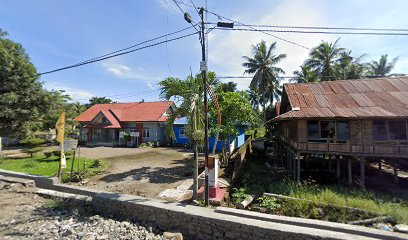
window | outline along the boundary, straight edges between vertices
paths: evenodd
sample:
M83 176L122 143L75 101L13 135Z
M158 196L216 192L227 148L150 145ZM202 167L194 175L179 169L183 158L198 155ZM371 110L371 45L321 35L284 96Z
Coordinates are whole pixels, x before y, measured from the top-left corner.
M335 129L335 121L320 121L320 137L323 138L329 138L331 139L335 138L336 134Z
M129 133L133 133L137 132L136 127L129 127Z
M183 127L182 126L179 130L179 137L182 138L187 138L187 136L186 129Z
M145 138L149 138L150 136L150 132L149 128L145 127L143 128L142 137Z
M379 141L387 140L387 132L386 121L380 120L375 120L377 121L373 121L373 130L374 140Z
M348 122L346 121L337 121L337 140L343 140L341 141L349 140L349 129Z
M309 122L308 120L308 138L319 138L319 121L314 120L310 120Z
M388 121L389 133L389 140L405 140L407 139L406 122L403 120L391 120L393 121Z

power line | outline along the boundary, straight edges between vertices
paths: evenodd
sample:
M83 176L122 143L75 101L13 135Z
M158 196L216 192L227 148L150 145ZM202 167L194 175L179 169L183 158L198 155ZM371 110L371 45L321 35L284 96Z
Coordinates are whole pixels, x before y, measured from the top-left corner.
M53 70L52 70L34 75L34 77L48 74L65 70L78 67L84 65L86 65L92 63L101 61L119 56L124 55L141 50L169 42L175 41L181 39L191 36L195 35L198 33L196 32L188 34L182 36L170 39L152 44L141 47L135 49L122 52L110 55L103 57L97 58L76 64L63 67Z
M341 30L360 31L395 31L408 32L408 29L390 28L372 28L352 27L331 27L311 26L292 26L276 25L272 25L252 24L248 24L244 25L238 24L238 26L250 26L255 27L274 28L283 28L302 29L316 29L335 30Z
M122 99L136 96L145 95L157 92L161 89L159 88L157 89L149 90L145 91L130 93L119 94L113 95L105 95L102 97L113 98ZM75 99L78 100L88 100L93 97L97 97L98 96L93 96L89 98L85 98ZM123 96L124 97L116 98L119 96Z
M193 28L193 26L192 26L178 30L174 32L169 33L156 37L152 39L146 40L142 42L135 44L125 48L121 49L105 54L101 56L86 60L82 62L78 63L79 64L91 61L105 57L121 52L131 49L144 44L150 42L166 37L166 41L167 39L167 37L173 35L187 30Z
M301 47L309 50L311 48L309 48L305 46L289 40L285 39L269 33L270 32L260 30L260 32L264 33L264 34L268 35L285 42ZM213 12L208 10L209 9L205 9L207 12L212 14L218 17L218 18L222 18L227 20L230 21L235 22L244 26L246 26L254 30L258 30L257 31L259 30L255 28L251 26L250 26L238 21L225 17Z
M186 14L188 15L180 6L178 1L174 0L173 1L182 13L185 18ZM199 32L199 31L195 26L198 24L194 24L193 20L191 18L191 21L189 22L195 29L195 30Z
M344 35L372 35L393 36L408 36L408 31L407 33L395 32L349 32L321 31L310 31L290 30L286 30L268 29L264 29L234 28L233 29L227 28L218 28L218 27L214 29L216 29L220 30L239 31L261 32L272 32L287 33L308 34L334 34L339 35L337 34Z

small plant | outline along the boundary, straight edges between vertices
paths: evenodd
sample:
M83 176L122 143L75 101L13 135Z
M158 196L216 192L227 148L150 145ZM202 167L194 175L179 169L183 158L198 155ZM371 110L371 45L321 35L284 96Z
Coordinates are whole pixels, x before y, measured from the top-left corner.
M150 146L146 143L142 143L138 146L141 148L145 148Z
M240 188L238 189L234 188L233 191L234 193L232 194L233 200L235 203L239 203L246 199L247 198L251 196L252 195L247 194L246 191L248 191L244 188Z
M131 141L131 137L129 133L125 133L123 136L124 140L127 142Z
M268 212L273 212L280 208L281 206L278 202L276 198L270 197L261 197L259 198L258 199L260 208L261 207L262 207L266 208Z
M99 168L103 165L102 164L100 160L95 160L91 166L89 167L92 168Z
M34 148L30 148L22 150L25 153L30 154L30 158L33 158L34 155L44 150L44 148L40 147L32 147Z

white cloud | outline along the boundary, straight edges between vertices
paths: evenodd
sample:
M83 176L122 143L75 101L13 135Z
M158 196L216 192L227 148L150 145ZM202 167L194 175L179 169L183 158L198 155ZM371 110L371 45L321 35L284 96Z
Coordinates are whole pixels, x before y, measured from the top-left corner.
M71 96L73 102L74 101L78 101L82 103L87 102L91 97L96 96L89 91L82 89L71 87L65 86L59 83L45 82L44 86L45 86L46 89L51 90L64 90L67 94Z
M159 80L164 78L160 75L154 72L150 71L147 70L142 67L136 68L131 68L130 66L122 64L114 63L102 63L102 66L104 69L106 71L118 78L127 80L132 81L140 81L145 83L150 89L154 89L154 84Z
M292 75L293 71L297 69L307 57L310 50L276 39L263 33L257 32L223 31L220 30L211 32L209 47L209 62L210 68L213 68L218 75L225 75L241 76L245 70L241 65L243 62L242 56L251 56L252 45L264 40L269 44L276 41L277 45L276 54L285 53L288 57L277 65L286 71L286 75ZM327 19L321 6L316 4L312 5L301 1L285 1L281 4L273 7L266 7L255 15L242 15L230 17L243 23L252 24L287 25L319 25ZM272 34L303 45L307 47L311 48L319 44L321 40L321 35L299 35L280 33L270 33ZM239 89L246 89L249 85L250 79L243 79L236 81ZM326 37L325 40L330 41L336 38Z

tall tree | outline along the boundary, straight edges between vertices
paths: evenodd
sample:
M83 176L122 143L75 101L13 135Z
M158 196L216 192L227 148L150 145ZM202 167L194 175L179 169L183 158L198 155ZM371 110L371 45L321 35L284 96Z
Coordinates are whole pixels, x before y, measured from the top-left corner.
M238 136L238 126L244 124L249 124L253 122L254 117L252 109L250 102L244 94L240 92L222 92L220 95L220 99L219 104L222 118L222 122L220 134L220 140L224 143L222 152L223 158L224 163L226 164L228 147L227 143L229 143L231 136ZM213 104L210 104L210 117L209 115L210 122L210 126L211 132L215 132L217 128L217 112Z
M193 145L194 153L194 184L193 193L194 197L197 197L198 185L198 146L203 143L204 137L204 121L203 84L201 74L197 74L195 77L190 76L183 80L170 77L163 80L159 83L161 90L161 97L166 100L175 99L179 104L177 110L169 116L168 124L166 126L167 136L173 136L174 138L173 126L175 119L179 117L184 116L188 118L187 135L192 142L189 142ZM208 83L213 85L219 83L214 72L207 72Z
M290 79L289 81L291 82L302 83L314 82L318 82L318 77L316 74L308 65L304 64L299 67L302 69L294 71L293 73L295 77Z
M372 61L372 62L368 64L371 76L372 75L378 77L384 77L390 74L390 73L394 67L398 59L398 57L393 58L391 61L388 61L388 55L386 54L381 56L379 60L380 61Z
M237 90L237 84L234 82L230 82L232 81L225 83L219 83L216 88L216 92L236 92Z
M253 109L258 109L261 103L261 99L260 101L261 96L257 91L253 89L248 89L250 90L246 90L246 92L250 101L251 105Z
M310 53L310 59L306 60L306 65L312 69L318 76L321 81L328 81L336 79L336 64L340 57L340 55L345 49L337 46L339 39L332 43L328 43L323 41L320 45L312 49Z
M338 61L336 65L335 64L337 80L338 79L358 79L362 78L367 75L367 69L366 64L361 63L361 59L365 56L364 54L358 57L352 57L351 55L351 51L344 51L340 53Z
M274 52L276 49L276 42L272 43L268 48L265 41L262 41L253 47L252 57L244 56L242 57L247 61L242 64L246 69L244 73L254 75L250 84L250 89L255 90L262 95L262 106L265 111L269 98L267 97L268 91L268 87L273 86L279 85L279 80L278 75L286 73L282 69L276 66L280 61L286 58L286 54L275 55ZM264 111L264 124L266 123L266 112Z
M24 137L29 134L34 127L39 127L42 114L46 109L46 104L44 91L36 69L22 45L7 38L7 33L0 29L0 136L15 136Z

